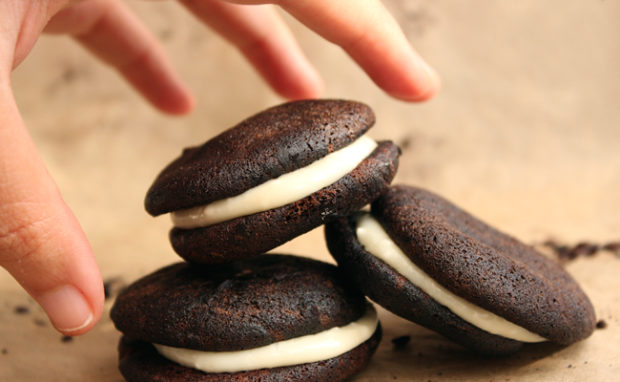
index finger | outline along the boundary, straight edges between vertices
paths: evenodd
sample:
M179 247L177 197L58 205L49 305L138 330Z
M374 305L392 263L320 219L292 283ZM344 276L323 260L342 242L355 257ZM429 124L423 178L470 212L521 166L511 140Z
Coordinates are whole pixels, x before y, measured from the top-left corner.
M439 78L436 73L415 51L407 39L396 21L382 3L378 0L280 0L271 2L280 6L294 17L326 39L340 46L358 63L377 85L393 96L407 101L421 101L432 97L439 90ZM247 0L231 0L236 3L251 4L267 3L271 1Z

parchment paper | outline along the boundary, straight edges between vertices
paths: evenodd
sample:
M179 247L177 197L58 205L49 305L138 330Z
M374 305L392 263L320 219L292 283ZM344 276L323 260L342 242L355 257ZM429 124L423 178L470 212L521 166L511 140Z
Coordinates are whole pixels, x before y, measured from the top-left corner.
M325 96L362 100L374 108L378 122L371 135L378 139L392 139L404 148L396 183L416 184L442 194L481 218L528 243L539 245L548 239L572 247L581 242L602 244L620 240L620 78L617 71L620 66L620 3L613 1L522 1L518 2L386 0L413 44L442 75L443 89L436 99L423 105L406 104L386 97L339 48L330 45L287 17L304 50L325 79ZM175 2L127 2L162 40L175 66L196 94L197 108L192 115L182 118L165 117L152 109L117 76L65 37L43 37L27 60L14 73L12 81L26 124L66 199L85 229L112 295L123 285L166 264L179 261L167 242L168 218L150 218L142 209L143 195L158 171L186 146L198 144L251 114L282 101L272 93L235 50L197 22ZM601 326L589 339L564 349L546 344L531 346L512 357L495 359L480 358L425 329L380 310L385 336L368 369L352 380L357 381L612 381L620 379L620 280L620 257L611 250L563 263L593 301ZM0 270L0 381L75 381L114 382L123 380L117 370L116 345L119 336L106 314L114 298L107 299L105 316L91 333L70 340L55 332L40 309L5 271ZM277 250L331 261L319 229L288 243ZM397 346L391 341L399 337L404 344Z

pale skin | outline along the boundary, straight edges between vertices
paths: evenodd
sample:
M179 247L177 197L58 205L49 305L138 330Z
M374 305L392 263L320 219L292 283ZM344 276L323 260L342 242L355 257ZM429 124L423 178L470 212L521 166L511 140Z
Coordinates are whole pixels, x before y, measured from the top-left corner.
M112 67L155 107L169 114L185 114L191 111L195 100L174 71L158 42L121 0L1 0L0 8L0 263L44 309L55 328L66 335L80 335L90 330L101 317L104 297L101 277L90 246L77 220L63 199L30 138L13 96L10 80L11 72L27 55L41 33L68 34L97 57ZM406 101L423 101L433 96L439 88L438 77L413 49L392 17L379 0L287 0L271 1L245 0L178 0L210 28L234 45L278 94L288 99L320 97L322 87L321 78L304 56L289 30L275 11L274 6L280 7L327 40L342 47L379 87L391 96Z

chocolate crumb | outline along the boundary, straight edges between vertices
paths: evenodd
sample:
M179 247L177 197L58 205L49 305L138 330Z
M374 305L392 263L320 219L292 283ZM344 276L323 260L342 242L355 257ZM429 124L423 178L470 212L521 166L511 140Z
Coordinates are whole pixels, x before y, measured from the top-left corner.
M562 245L556 242L555 240L550 239L546 241L541 244L551 249L556 255L560 260L569 260L570 252L570 248L566 245Z
M46 321L42 319L38 318L34 319L34 324L37 326L41 327L45 327L46 325Z
M395 348L399 349L404 347L408 344L410 340L410 336L408 335L401 335L403 336L396 337L391 340Z
M567 368L572 368L572 364L568 364Z
M616 241L618 242L611 242L606 244L601 248L604 250L612 252L620 253L620 241Z
M587 242L581 242L576 245L572 250L575 254L575 258L582 255L591 256L595 254L599 251L599 246L596 244L591 243Z
M61 342L66 343L72 342L73 341L73 337L71 336L65 335L61 337Z
M28 307L24 305L17 305L19 306L15 306L14 311L15 314L19 314L21 315L29 313L30 311L29 307Z
M596 324L596 328L599 329L603 329L607 327L607 322L601 319Z
M125 285L123 281L120 277L112 277L104 280L103 290L104 288L104 296L105 300L114 297L123 289Z
M8 350L5 348L2 348L1 352L4 356L5 355L8 353Z
M403 150L404 151L411 147L412 144L414 139L410 136L405 136L398 144L402 151Z
M573 246L559 243L552 239L550 239L543 242L542 245L551 249L554 254L558 257L560 261L564 261L573 260L581 256L593 256L602 251L606 251L613 252L620 255L620 241L603 244L598 244L585 241L580 242Z

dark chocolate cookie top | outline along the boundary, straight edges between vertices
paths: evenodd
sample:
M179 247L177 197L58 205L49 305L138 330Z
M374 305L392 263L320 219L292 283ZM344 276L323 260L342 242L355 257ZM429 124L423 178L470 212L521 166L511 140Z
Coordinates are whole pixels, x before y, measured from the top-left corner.
M201 146L185 149L181 156L168 165L158 176L146 194L145 207L150 214L155 215L205 204L241 193L266 181L305 166L326 155L347 145L367 131L375 123L374 114L368 106L357 102L340 100L306 100L292 102L273 107L251 117L208 141Z
M592 332L595 324L594 310L589 300L576 282L559 264L537 252L531 247L493 228L437 195L422 189L405 186L395 186L372 204L372 212L389 235L414 263L442 285L454 293L481 307L501 316L556 343L567 344L586 337Z
M117 328L127 336L134 339L176 347L212 351L231 351L263 346L274 342L319 332L337 326L343 326L361 317L366 309L365 297L356 289L343 282L338 269L333 265L310 259L286 255L263 255L231 263L214 266L202 266L194 264L180 263L166 267L135 282L119 295L111 312L111 317Z

